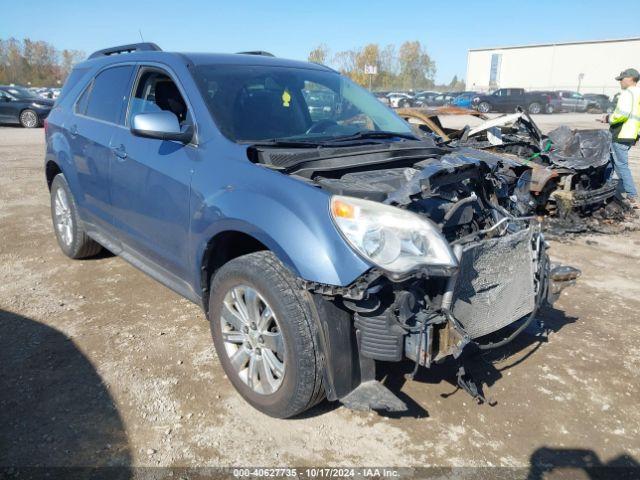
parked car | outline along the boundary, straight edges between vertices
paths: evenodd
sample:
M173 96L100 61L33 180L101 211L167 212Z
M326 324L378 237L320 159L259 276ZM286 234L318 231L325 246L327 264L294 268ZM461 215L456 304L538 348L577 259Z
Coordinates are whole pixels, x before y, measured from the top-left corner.
M553 113L553 107L550 97L546 94L535 92L527 92L521 88L501 88L489 95L478 95L473 100L473 106L478 109L481 113L487 113L492 111L505 112L513 112L519 106L525 108L528 112L533 114L544 113Z
M588 94L590 93L582 95L588 101L587 110L592 111L596 113L611 113L615 107L615 103L606 95L602 94Z
M377 92L373 92L373 94L379 101L388 106L390 105L390 101L388 97L386 96L391 92L383 91L379 91Z
M563 111L562 103L562 99L559 94L555 91L546 91L532 91L531 93L539 94L547 97L548 102L545 109L546 113L550 114L553 113L558 113Z
M436 96L440 95L440 92L423 91L416 94L414 102L414 106L419 107L427 106Z
M47 121L45 169L55 235L62 251L72 259L96 255L103 246L203 308L209 320L217 355L228 379L250 404L273 417L289 417L308 409L325 397L358 409L404 410L407 406L375 378L376 361L398 362L407 357L423 368L450 356L458 360L462 387L480 399L482 395L464 369L464 359L477 348L490 349L513 340L535 317L537 310L564 286L550 268L545 242L536 219L515 217L512 197L502 194L500 171L510 160L484 152L444 150L432 141L418 138L404 120L346 77L322 65L280 59L262 54L182 54L163 52L155 44L137 44L100 50L75 67ZM325 91L338 106L330 116L313 122L303 90Z
M44 99L36 95L26 88L18 86L4 86L0 85L0 123L19 124L23 127L28 128L34 128L40 126L51 110L54 103L52 100Z
M414 103L414 97L408 93L400 92L392 92L387 94L387 98L391 107L398 108L411 107Z
M453 98L451 105L463 108L471 108L473 103L473 99L479 94L476 92L463 92Z
M589 103L580 93L572 91L565 90L556 91L561 100L562 106L562 110L565 112L586 112Z

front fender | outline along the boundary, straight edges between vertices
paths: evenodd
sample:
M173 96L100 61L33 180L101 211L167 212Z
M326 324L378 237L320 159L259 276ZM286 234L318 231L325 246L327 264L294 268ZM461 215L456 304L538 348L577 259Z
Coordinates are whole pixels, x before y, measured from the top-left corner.
M196 239L195 259L196 265L200 264L209 240L218 234L227 231L238 231L256 238L277 255L280 260L300 278L309 281L339 286L347 286L371 267L347 245L332 222L329 212L329 194L287 177L282 177L275 187L258 192L229 186L202 200L193 214L192 231Z

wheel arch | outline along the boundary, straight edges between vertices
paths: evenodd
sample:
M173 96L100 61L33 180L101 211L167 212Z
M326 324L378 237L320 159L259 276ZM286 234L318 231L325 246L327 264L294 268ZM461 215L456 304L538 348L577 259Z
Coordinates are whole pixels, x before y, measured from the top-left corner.
M51 186L54 179L56 175L64 173L63 172L60 166L56 161L50 159L46 161L45 172L46 180L49 191L51 190Z
M202 256L200 268L200 283L202 299L202 304L205 311L208 315L211 279L214 273L221 267L228 262L234 259L247 254L265 250L270 251L272 250L256 237L239 230L225 230L210 238L205 247Z

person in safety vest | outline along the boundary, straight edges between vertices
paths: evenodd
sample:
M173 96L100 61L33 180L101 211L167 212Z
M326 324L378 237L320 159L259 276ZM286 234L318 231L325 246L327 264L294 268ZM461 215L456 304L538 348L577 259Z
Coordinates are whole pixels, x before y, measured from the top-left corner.
M619 97L614 111L604 117L604 121L609 123L612 136L612 144L611 148L613 163L610 174L614 168L620 180L622 189L634 208L639 208L637 190L633 180L628 161L630 147L636 144L640 130L640 88L638 84L640 74L637 69L629 68L620 73L616 78L620 83L622 91Z

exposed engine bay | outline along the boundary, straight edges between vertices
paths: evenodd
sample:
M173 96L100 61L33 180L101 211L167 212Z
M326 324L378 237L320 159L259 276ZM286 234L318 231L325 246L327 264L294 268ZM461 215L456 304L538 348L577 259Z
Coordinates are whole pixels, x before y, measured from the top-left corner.
M480 125L457 130L443 128L436 111L421 111L417 109L402 109L397 112L425 134L436 138L437 142L453 147L468 147L508 155L530 169L530 177L521 180L527 183L528 193L522 187L517 193L522 204L528 204L530 213L548 216L545 226L554 233L576 232L591 230L600 231L606 224L625 222L630 209L617 193L617 180L610 178L607 166L610 160L611 133L602 129L572 130L564 125L544 135L529 115L522 110L491 119L474 111L448 108L443 115L454 115L470 114L485 120Z
M412 212L433 222L449 244L457 260L456 268L442 268L426 265L407 274L400 275L374 267L346 288L307 282L307 289L328 299L352 318L360 361L360 380L354 389L335 397L354 408L374 408L369 399L376 397L384 409L399 410L404 405L381 385L374 387L375 380L361 364L376 360L396 362L406 358L425 368L450 356L462 360L464 351L495 348L511 341L533 321L541 305L552 302L562 288L574 283L580 272L569 267L551 267L540 223L516 194L531 170L512 158L469 148L445 148L428 139L422 142L408 141L351 147L284 150L254 147L250 154L251 160L300 179L334 195L366 199ZM465 375L463 370L458 379L459 385L477 398L483 395Z

